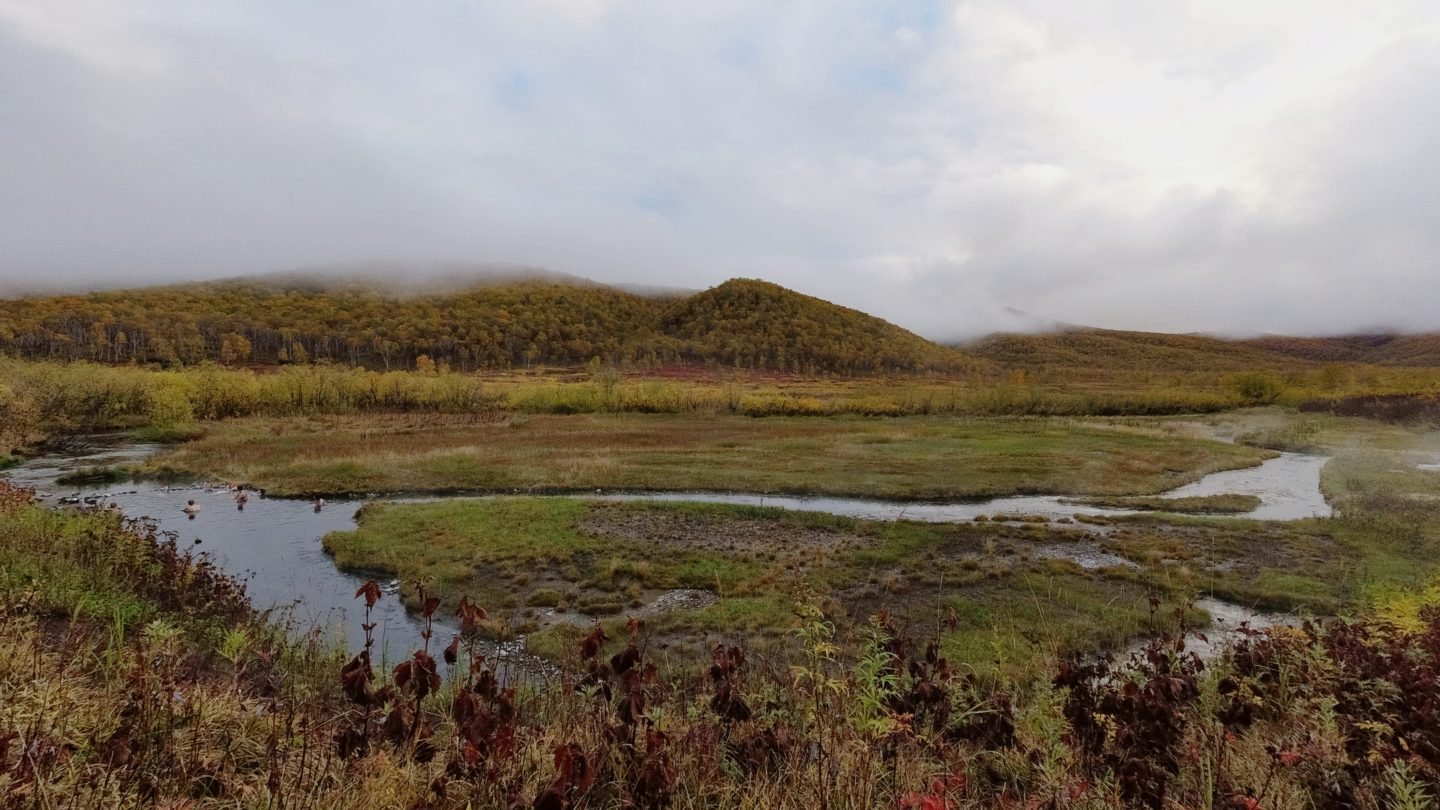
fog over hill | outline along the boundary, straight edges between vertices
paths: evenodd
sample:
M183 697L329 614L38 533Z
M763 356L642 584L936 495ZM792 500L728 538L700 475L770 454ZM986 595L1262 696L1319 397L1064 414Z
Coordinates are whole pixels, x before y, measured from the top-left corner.
M376 257L463 258L548 268L600 281L701 290L735 277L758 278L868 312L940 341L1027 328L1007 307L1044 319L1150 331L1301 334L1440 329L1440 163L1440 11L1431 0L1265 2L1108 0L1091 9L1060 2L801 0L782 9L754 0L673 4L553 0L503 4L199 3L0 0L0 288L119 287L236 277L265 269L366 261Z

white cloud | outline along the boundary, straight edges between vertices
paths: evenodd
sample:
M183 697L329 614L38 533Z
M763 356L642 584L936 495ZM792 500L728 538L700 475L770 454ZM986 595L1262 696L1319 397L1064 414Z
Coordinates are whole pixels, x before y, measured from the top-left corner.
M520 262L610 280L702 287L736 274L766 277L946 338L1016 324L1007 306L1044 318L1119 327L1326 332L1382 324L1440 328L1431 300L1440 290L1440 173L1430 155L1440 133L1440 10L1424 0L1384 2L1000 2L643 3L638 0L441 4L95 2L0 0L0 237L0 275L57 278L202 277L382 257Z

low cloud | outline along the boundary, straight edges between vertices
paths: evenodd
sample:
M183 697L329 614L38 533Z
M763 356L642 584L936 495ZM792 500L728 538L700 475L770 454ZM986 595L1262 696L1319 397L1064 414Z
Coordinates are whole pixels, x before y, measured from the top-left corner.
M1427 2L1105 2L855 2L642 4L626 0L356 6L342 3L0 2L0 286L168 281L383 259L536 265L605 281L698 288L738 275L761 277L887 317L936 338L1062 322L1174 331L1329 333L1380 326L1440 329L1440 162L1440 11Z

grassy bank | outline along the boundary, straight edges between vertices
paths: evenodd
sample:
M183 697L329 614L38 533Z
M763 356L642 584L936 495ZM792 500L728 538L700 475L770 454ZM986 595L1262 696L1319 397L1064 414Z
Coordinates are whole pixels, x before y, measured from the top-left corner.
M148 472L245 480L279 494L542 489L563 490L663 490L694 489L916 499L961 498L1019 493L1128 494L1159 492L1215 471L1258 464L1269 451L1190 438L1156 429L1065 419L843 418L749 418L732 416L595 414L567 416L520 416L491 420L436 416L379 416L346 418L232 420L212 426L204 436L148 463Z

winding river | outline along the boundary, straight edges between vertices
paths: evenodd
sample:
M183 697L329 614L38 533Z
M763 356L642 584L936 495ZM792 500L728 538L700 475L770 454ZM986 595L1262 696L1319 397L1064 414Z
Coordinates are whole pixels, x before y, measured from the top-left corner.
M196 546L227 572L244 579L255 606L281 610L299 631L319 628L339 633L352 651L362 643L362 609L354 594L366 578L340 570L322 549L320 539L329 532L354 528L358 501L331 502L318 510L308 501L251 497L241 511L227 490L201 485L175 487L147 481L77 487L56 484L57 477L81 468L137 463L161 449L158 445L126 444L111 446L95 445L68 453L36 457L4 474L13 482L33 489L49 503L76 497L118 506L127 516L151 518L182 547ZM910 503L829 497L774 496L710 492L658 492L585 495L605 499L716 502L826 512L869 520L964 521L980 516L1037 515L1058 519L1079 514L1116 515L1130 512L1069 504L1057 497L1014 497L951 503ZM1169 492L1163 498L1233 493L1259 496L1260 508L1239 517L1269 520L1290 520L1331 514L1318 486L1325 457L1284 453L1255 467L1216 473ZM394 596L380 600L372 616L382 651L391 662L407 655L419 643L421 624ZM1235 623L1248 620L1257 625L1275 619L1207 599L1203 606ZM442 646L454 627L437 623L435 638ZM518 648L492 650L499 657L520 657ZM192 516L181 511L189 499L201 508Z
M941 503L885 501L821 496L780 496L711 492L645 492L641 493L601 494L595 497L617 500L697 501L775 507L793 510L823 512L869 520L890 521L902 519L925 522L964 522L980 517L1039 516L1057 519L1078 515L1129 515L1135 511L1078 505L1056 496L1023 496ZM1320 492L1320 473L1329 457L1289 453L1283 453L1254 467L1218 472L1160 495L1161 499L1230 494L1253 495L1261 500L1256 510L1231 517L1279 521L1331 516L1331 508Z

